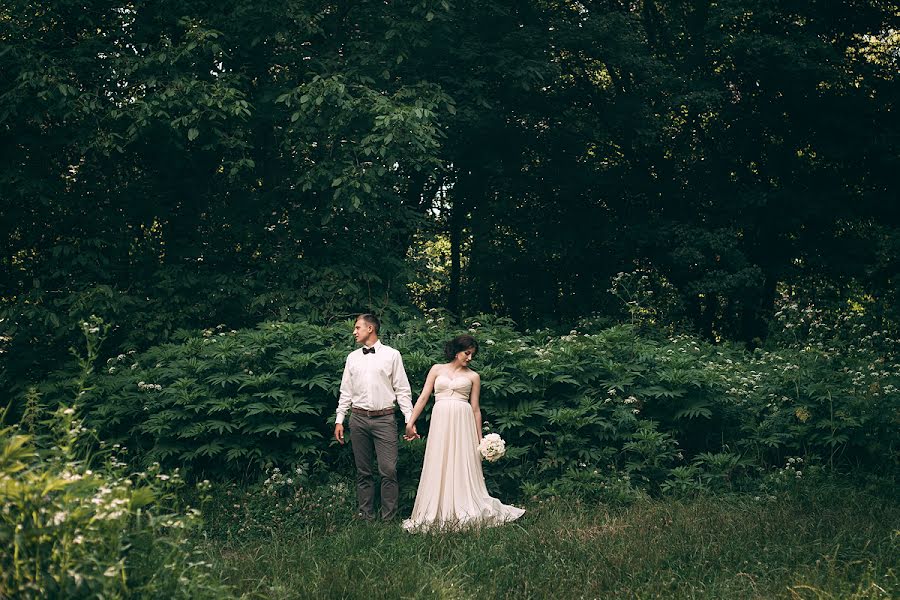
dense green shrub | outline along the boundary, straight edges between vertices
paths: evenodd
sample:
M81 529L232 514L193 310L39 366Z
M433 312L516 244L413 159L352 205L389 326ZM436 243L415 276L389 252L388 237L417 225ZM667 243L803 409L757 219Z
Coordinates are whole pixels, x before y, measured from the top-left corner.
M0 598L109 598L132 597L161 598L221 598L229 595L229 590L217 581L190 538L199 523L200 510L183 505L179 499L184 483L177 470L164 474L157 464L140 473L126 474L125 463L120 460L121 448L109 448L89 462L77 458L80 440L86 433L72 408L61 407L54 416L56 433L52 439L38 440L11 427L0 430L0 541ZM207 485L200 484L201 495Z
M698 487L729 490L749 474L783 465L788 455L833 468L865 466L891 472L897 467L900 372L893 338L857 324L852 337L840 328L805 326L803 336L787 338L804 311L785 321L782 347L749 351L726 343L714 345L691 336L670 334L642 323L599 328L587 321L565 336L544 330L519 332L510 321L484 316L466 323L482 345L474 365L483 380L482 408L486 426L505 437L509 450L503 462L485 467L490 488L506 492L521 491L523 483L567 485L592 478L578 473L627 473L634 484L650 490ZM109 443L127 443L139 460L181 466L196 473L247 474L258 480L267 463L288 467L303 463L316 473L350 470L349 452L331 441L331 427L344 358L353 348L349 320L328 325L299 322L263 322L254 329L229 330L221 326L180 336L182 341L110 358L106 367L93 376L82 400L90 422ZM439 314L387 324L383 339L402 352L415 399L431 363L441 360L441 342L460 331ZM403 470L414 480L421 461L421 447L401 443ZM428 434L427 412L420 431Z

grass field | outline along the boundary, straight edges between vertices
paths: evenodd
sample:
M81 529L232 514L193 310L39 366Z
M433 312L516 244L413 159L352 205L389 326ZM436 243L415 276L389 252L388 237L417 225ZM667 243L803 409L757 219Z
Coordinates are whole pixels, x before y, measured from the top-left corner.
M688 500L660 499L617 508L555 500L525 505L528 511L521 521L498 528L436 535L409 535L395 523L366 523L338 517L300 527L284 527L265 534L236 537L221 535L209 538L205 546L217 570L242 593L251 598L847 598L899 598L900 504L892 495L824 485L771 496L714 496Z

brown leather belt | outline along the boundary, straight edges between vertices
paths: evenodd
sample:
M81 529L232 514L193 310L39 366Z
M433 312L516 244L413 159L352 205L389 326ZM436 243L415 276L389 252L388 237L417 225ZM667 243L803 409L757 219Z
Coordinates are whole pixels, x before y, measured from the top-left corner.
M388 415L393 414L395 410L394 407L386 408L386 409L370 411L354 407L351 407L351 413L368 417L372 417Z

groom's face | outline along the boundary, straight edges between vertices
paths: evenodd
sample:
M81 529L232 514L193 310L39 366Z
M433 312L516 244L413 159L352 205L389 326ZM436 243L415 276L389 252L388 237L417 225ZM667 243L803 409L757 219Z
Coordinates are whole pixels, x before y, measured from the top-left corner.
M353 332L357 344L362 344L367 341L374 330L374 326L363 319L358 319L355 324Z

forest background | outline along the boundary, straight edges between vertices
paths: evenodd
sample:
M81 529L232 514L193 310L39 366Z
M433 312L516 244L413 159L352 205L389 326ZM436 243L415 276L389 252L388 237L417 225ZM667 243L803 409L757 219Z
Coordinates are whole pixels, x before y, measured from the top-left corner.
M851 489L891 490L897 473L900 414L900 208L895 177L900 169L900 6L890 1L449 2L196 1L119 3L5 0L0 5L0 361L5 484L4 545L20 525L33 533L5 567L1 593L46 588L162 593L154 559L131 565L122 549L140 539L162 553L136 514L155 510L167 536L189 517L184 493L159 490L177 468L187 487L238 486L296 499L297 527L318 514L297 498L323 493L348 511L350 458L328 441L343 358L353 348L349 322L361 311L382 316L386 341L402 351L415 389L447 337L469 330L483 343L476 366L485 382L485 416L511 446L503 464L486 466L492 491L532 502L565 496L614 505L643 498L775 489L810 473L855 478ZM94 531L109 553L75 569L67 562L92 522L129 524ZM881 587L897 586L895 545L871 571ZM404 446L408 503L423 448ZM80 513L73 506L105 506L117 497L128 510ZM189 582L220 580L184 563ZM257 523L243 512L226 538ZM222 487L208 500L224 511Z

